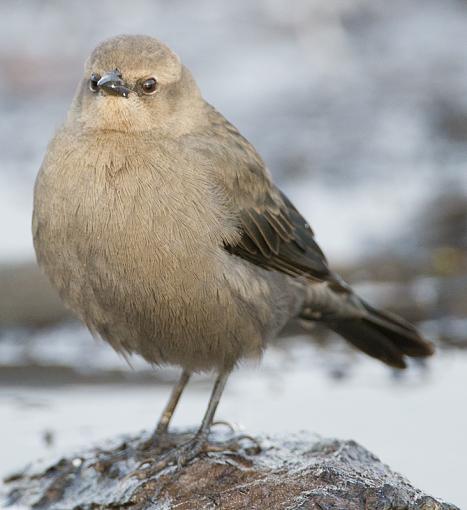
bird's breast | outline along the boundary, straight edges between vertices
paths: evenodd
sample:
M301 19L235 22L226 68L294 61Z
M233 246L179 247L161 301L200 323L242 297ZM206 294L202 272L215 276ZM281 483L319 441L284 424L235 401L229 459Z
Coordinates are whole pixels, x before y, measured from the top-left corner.
M40 261L65 294L83 285L87 287L85 294L101 293L106 300L109 295L134 296L141 294L154 296L173 302L180 300L180 294L188 295L190 288L205 284L216 269L218 255L226 229L222 222L223 215L201 168L194 168L191 162L179 151L162 146L157 148L143 140L130 144L126 141L107 140L104 136L80 142L76 140L57 141L53 143L45 160L36 184L34 221L36 250Z
M263 343L260 324L273 322L271 317L254 316L247 296L255 290L256 273L239 263L222 248L224 241L237 234L234 222L223 207L219 190L213 189L208 173L201 161L195 161L180 148L163 146L156 149L145 141L112 143L103 136L85 141L69 137L64 140L56 139L49 149L36 183L34 217L34 241L38 260L65 301L84 321L120 351L138 352L151 362L166 361L188 367L200 368L231 363L247 352L260 353ZM265 276L261 296L267 296L269 287Z

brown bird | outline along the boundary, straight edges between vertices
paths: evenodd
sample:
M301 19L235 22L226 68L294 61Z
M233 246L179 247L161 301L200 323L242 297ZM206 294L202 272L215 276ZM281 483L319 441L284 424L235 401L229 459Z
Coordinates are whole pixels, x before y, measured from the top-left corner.
M218 374L204 418L197 434L187 443L167 454L164 464L188 462L202 450L228 375L242 357L259 357L270 340L292 321L321 322L365 353L393 367L405 368L405 356L424 357L433 354L432 345L421 338L414 327L399 317L378 310L363 301L328 266L326 258L316 242L310 226L284 194L273 183L267 167L252 145L218 112L204 100L190 72L167 46L152 37L123 35L105 41L91 53L66 121L49 144L35 187L33 233L37 259L66 304L77 313L91 331L106 340L117 351L124 354L138 353L151 364L174 364L184 369L157 427L155 437L160 439L166 432L175 407L192 371L214 370Z

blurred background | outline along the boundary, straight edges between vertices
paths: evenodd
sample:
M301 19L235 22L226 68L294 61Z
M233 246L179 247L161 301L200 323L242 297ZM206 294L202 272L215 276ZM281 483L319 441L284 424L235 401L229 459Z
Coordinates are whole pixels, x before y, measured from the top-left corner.
M425 364L414 363L408 371L399 374L351 350L343 342L318 329L312 338L292 338L272 344L260 366L244 364L231 378L217 416L237 423L251 433L308 430L319 435L356 439L421 488L467 508L465 481L467 470L467 292L467 0L391 0L293 0L239 0L235 2L163 0L68 2L56 0L1 0L0 15L0 477L38 457L61 454L116 434L153 427L178 371L171 369L154 370L135 357L130 367L105 344L95 339L64 310L35 265L30 230L33 183L49 139L63 120L88 53L101 39L120 33L144 33L159 37L173 48L193 72L205 96L251 140L267 162L277 182L310 222L331 263L367 298L412 320L438 347L437 355ZM208 400L210 375L198 376L180 404L175 420L177 426L196 426Z

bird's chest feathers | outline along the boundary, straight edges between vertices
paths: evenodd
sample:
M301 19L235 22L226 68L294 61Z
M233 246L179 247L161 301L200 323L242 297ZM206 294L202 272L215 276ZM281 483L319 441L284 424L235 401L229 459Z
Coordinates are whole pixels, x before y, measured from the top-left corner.
M116 145L88 147L82 146L78 149L70 150L59 162L55 161L46 166L42 178L47 197L48 220L53 235L63 243L63 247L56 247L64 253L71 251L74 259L87 268L95 266L115 268L125 274L138 272L138 278L145 278L145 272L153 273L163 268L165 273L179 271L184 267L199 264L201 258L210 256L222 242L223 226L220 219L222 215L215 203L208 179L204 179L202 173L196 173L188 160L175 151L151 151L143 146L133 147L131 151L119 149Z

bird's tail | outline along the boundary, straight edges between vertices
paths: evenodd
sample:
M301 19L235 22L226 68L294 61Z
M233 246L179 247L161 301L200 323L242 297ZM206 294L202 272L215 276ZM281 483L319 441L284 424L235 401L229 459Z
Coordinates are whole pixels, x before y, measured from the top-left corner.
M405 356L414 357L426 357L432 355L434 351L433 345L421 337L414 326L398 316L378 310L359 299L360 303L365 311L362 317L356 318L329 320L325 321L326 325L353 345L368 355L378 359L393 367L400 368L406 368Z
M398 368L406 368L405 357L427 357L434 353L433 345L421 337L415 327L400 317L388 312L378 310L367 303L353 292L351 288L337 275L332 275L332 279L324 284L315 284L308 287L309 295L299 317L306 320L319 321L344 338L350 343L368 355L378 359L391 366Z

